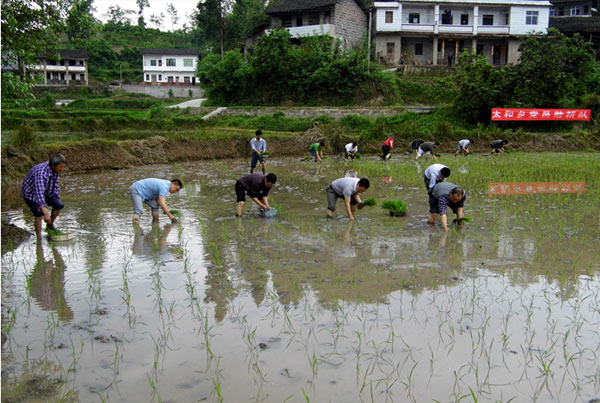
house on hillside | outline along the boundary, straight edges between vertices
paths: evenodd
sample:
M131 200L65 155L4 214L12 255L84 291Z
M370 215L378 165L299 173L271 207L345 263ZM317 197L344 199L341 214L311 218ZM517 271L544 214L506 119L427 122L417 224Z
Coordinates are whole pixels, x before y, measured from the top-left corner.
M198 78L196 74L200 52L200 49L182 48L146 48L141 50L143 61L143 82L146 84L169 85L194 85L198 82Z
M361 40L363 34L368 28L368 11L361 0L280 0L266 7L266 12L271 18L271 29L281 27L289 31L292 38L317 35L328 35L334 38L340 39L343 48L351 48Z
M551 3L546 0L480 0L476 1L454 0L415 0L406 1L374 2L375 22L376 54L378 61L390 64L453 65L461 53L468 50L485 56L492 65L503 65L518 62L520 55L519 49L522 38L535 33L547 33Z
M58 50L55 52L47 52L40 55L37 59L37 64L26 66L26 72L31 75L39 77L41 81L36 85L43 86L53 86L76 85L85 86L89 84L88 65L88 56L86 50Z
M550 9L550 21L549 26L557 29L566 35L571 36L576 33L580 34L585 40L593 43L596 58L600 57L600 10L599 12L600 2L597 0L550 0L552 6Z

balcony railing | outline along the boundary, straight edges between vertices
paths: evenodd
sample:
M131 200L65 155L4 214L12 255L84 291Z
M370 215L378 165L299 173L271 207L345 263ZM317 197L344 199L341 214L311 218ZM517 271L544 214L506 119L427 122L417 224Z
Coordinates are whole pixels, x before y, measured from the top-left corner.
M477 29L479 34L509 34L509 26L507 25L479 25Z
M298 38L306 36L311 36L324 35L335 36L335 24L323 24L319 25L312 25L284 28L289 31L291 38Z

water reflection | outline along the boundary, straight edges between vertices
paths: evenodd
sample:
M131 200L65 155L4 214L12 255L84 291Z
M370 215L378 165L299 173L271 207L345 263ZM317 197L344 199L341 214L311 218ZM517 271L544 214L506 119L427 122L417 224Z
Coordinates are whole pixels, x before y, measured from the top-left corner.
M73 312L67 302L65 295L65 274L66 266L62 257L57 247L51 247L52 253L52 258L45 258L42 242L38 242L36 248L36 263L31 274L27 275L31 295L42 309L48 311L56 311L59 319L66 323L70 322L73 318Z
M159 222L152 222L151 228L144 233L144 232L139 223L133 224L134 228L134 238L132 246L132 251L134 255L153 258L157 256L165 255L169 253L167 239L173 228L177 227L178 223L170 223L166 225L161 229Z

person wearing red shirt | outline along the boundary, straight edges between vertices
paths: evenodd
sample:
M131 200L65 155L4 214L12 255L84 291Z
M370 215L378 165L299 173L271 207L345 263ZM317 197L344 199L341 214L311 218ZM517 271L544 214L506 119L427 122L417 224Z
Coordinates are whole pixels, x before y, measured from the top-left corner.
M389 159L391 156L390 152L393 148L394 142L394 138L390 137L383 143L382 148L382 159L385 160Z

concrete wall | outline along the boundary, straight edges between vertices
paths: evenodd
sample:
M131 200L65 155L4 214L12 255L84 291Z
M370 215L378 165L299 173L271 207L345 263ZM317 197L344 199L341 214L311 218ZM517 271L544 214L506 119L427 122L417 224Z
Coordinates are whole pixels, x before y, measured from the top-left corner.
M181 98L190 98L189 93L190 89L192 92L192 98L201 98L204 94L204 90L197 86L190 86L146 85L139 85L123 84L122 87L115 87L127 92L143 94L149 95L158 98L169 98L169 90L172 90L174 97Z
M363 34L368 28L368 23L367 14L360 8L355 0L342 0L336 4L334 16L335 32L335 36L342 39L343 47L350 48L356 45L361 39Z

